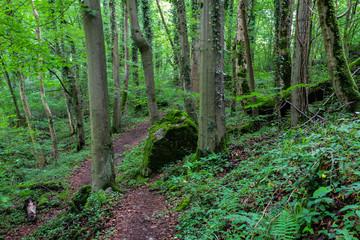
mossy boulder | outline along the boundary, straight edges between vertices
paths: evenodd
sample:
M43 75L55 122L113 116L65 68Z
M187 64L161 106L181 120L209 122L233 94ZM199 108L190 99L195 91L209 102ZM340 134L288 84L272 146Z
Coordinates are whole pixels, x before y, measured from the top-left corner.
M169 163L180 160L187 155L195 152L197 147L197 139L198 127L189 117L185 112L176 110L169 113L162 119L149 128L149 135L144 150L143 162L141 170L142 176L147 177L152 173L157 172L164 166Z

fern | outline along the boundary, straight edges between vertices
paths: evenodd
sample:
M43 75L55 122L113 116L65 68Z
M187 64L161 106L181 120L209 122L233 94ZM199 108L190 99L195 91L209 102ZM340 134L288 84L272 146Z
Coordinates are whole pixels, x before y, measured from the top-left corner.
M277 219L270 234L277 237L276 239L288 240L289 239L295 239L295 236L292 236L298 232L299 226L297 222L295 221L294 217L291 213L286 210L283 210Z

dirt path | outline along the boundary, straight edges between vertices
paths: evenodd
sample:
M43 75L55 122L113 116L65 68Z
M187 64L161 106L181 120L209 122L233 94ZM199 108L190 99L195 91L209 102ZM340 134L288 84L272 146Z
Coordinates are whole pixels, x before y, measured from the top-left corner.
M162 195L157 194L143 185L142 187L130 190L114 209L113 217L107 222L103 231L103 239L136 240L151 240L172 239L176 232L175 226L177 223L177 215L170 212L171 206L166 204L166 198ZM139 144L148 134L147 130L150 125L149 120L140 125L121 134L119 138L114 141L115 164L117 165L121 159L117 156L127 151L130 151L133 147ZM68 181L70 185L70 190L73 195L81 186L90 184L91 178L91 160L86 160L70 177ZM5 239L20 239L29 235L37 229L39 225L43 225L56 215L62 209L53 209L51 213L38 214L40 219L36 224L31 224L27 223L17 227L22 230L9 233Z

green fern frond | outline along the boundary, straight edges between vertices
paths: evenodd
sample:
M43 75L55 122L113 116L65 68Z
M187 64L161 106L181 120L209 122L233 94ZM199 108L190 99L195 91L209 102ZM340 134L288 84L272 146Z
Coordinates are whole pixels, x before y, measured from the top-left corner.
M279 216L274 224L274 225L270 234L273 236L276 236L276 239L287 240L291 239L295 239L294 233L295 234L298 232L299 226L294 217L291 213L286 210L283 210Z

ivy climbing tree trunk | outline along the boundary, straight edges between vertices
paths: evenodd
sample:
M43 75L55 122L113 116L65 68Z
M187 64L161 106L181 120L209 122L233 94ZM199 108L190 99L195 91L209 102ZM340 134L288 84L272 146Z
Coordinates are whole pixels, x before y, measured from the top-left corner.
M294 50L292 66L291 71L291 85L294 86L300 84L308 84L308 79L307 75L308 71L308 64L310 48L311 18L311 12L308 6L311 6L311 0L302 0L298 1L296 15L295 33L294 46ZM298 124L300 116L305 113L307 109L308 103L308 87L295 87L291 92L291 124L293 128Z
M50 109L46 99L45 92L43 77L43 72L42 74L41 69L43 65L43 59L40 55L39 62L39 73L38 71L39 85L42 103L48 120L50 134L52 143L54 160L57 161L58 159L58 149L56 136L53 117ZM40 25L40 19L36 9L35 10L34 1L32 0L31 4L32 6L32 10L36 20L36 25L37 23L36 29L37 39L40 44L42 40Z
M200 103L199 124L198 149L201 154L207 154L214 151L220 151L222 147L222 143L226 128L225 123L224 87L224 76L223 72L224 68L224 57L223 52L224 48L223 23L223 0L203 0L201 3L202 7L201 12L201 20L200 41L201 45L200 66Z
M142 36L138 20L137 11L135 0L127 0L131 29L132 36L135 43L140 51L141 55L145 78L146 86L147 101L150 117L151 124L154 124L159 118L158 105L157 107L156 95L153 66L152 51L149 42Z
M185 109L190 118L197 123L197 118L195 104L191 97L192 89L191 85L190 70L191 72L190 65L190 52L188 36L186 16L186 8L184 0L176 0L177 11L178 19L178 28L180 39L181 52L180 57L180 77L182 81L184 91L186 91L184 101Z
M348 61L347 61L344 50L343 43L337 20L335 5L333 0L318 0L317 2L320 21L323 36L328 68L333 86L338 99L345 104L346 108L351 112L360 111L360 95L359 90L355 82L349 69Z
M111 136L111 127L109 107L109 102L106 67L106 58L104 36L102 20L99 0L85 0L83 4L83 19L85 34L88 68L88 80L89 100L90 110L91 132L91 137L92 141L91 146L92 151L91 170L91 185L93 191L98 191L115 185L114 158L113 146Z
M36 160L35 166L38 167L44 167L46 163L46 159L44 154L39 143L38 143L34 130L33 130L30 118L31 118L31 112L27 98L26 92L25 89L25 81L21 68L19 68L18 75L20 96L24 112L25 118L29 131L30 136L33 146L34 156Z
M120 74L119 69L120 71L119 50L119 38L117 22L116 9L116 5L115 0L109 0L110 16L111 33L112 49L112 70L114 89L114 96L113 113L112 132L119 132L121 127L121 89Z

